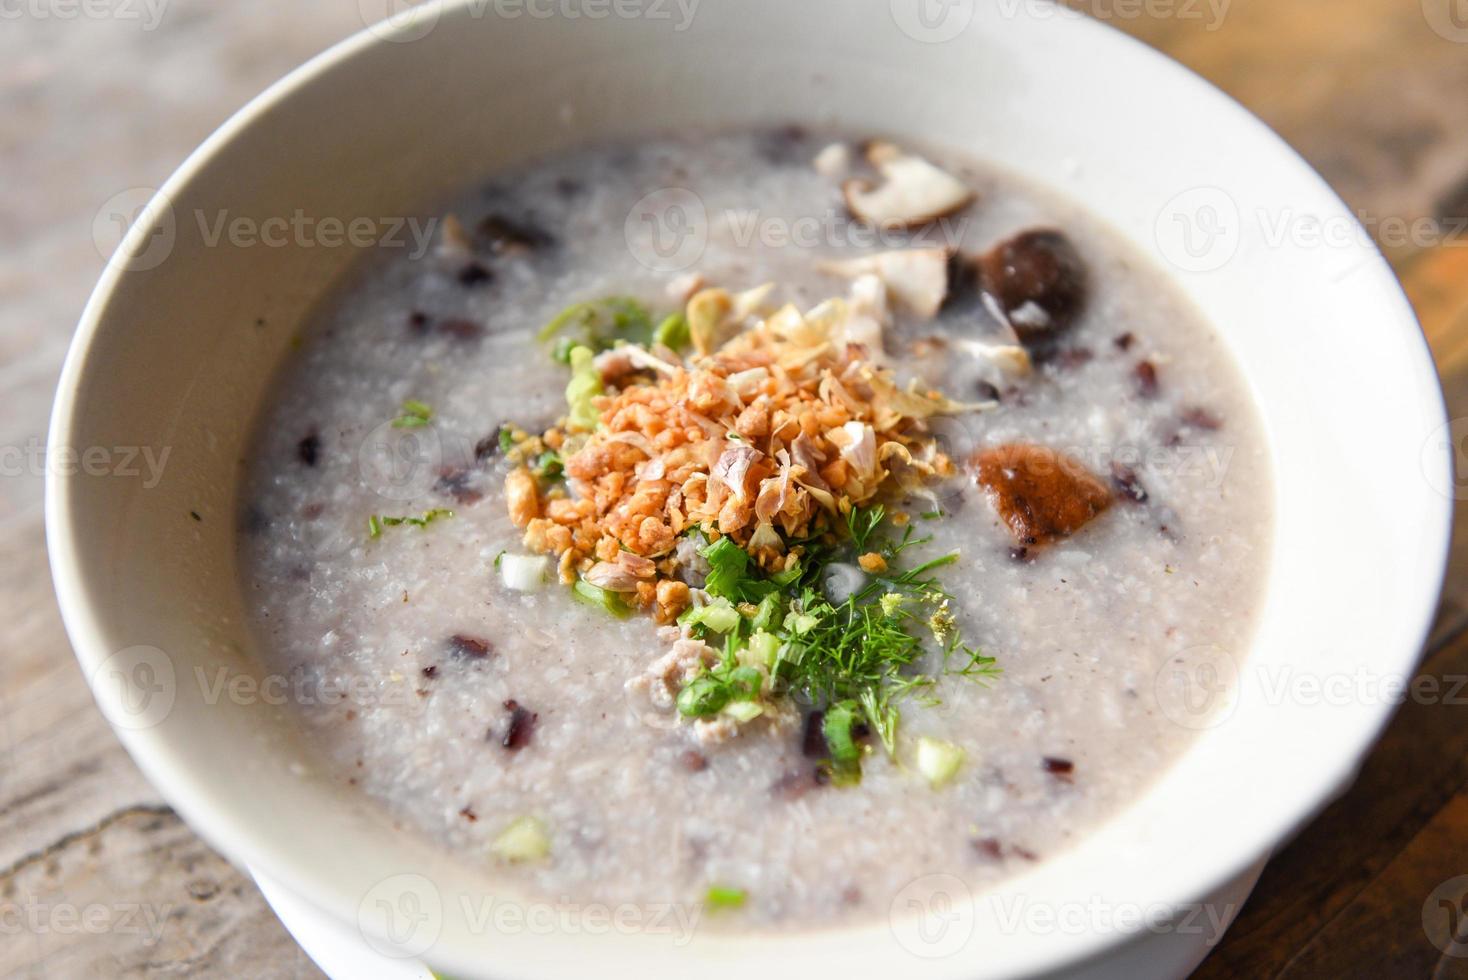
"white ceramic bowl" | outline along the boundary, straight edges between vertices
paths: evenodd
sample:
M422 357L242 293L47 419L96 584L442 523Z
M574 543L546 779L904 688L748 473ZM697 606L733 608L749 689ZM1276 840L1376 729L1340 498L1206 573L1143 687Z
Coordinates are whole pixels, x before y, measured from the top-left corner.
M1309 679L1410 677L1431 617L1444 564L1453 486L1439 431L1445 420L1433 366L1410 309L1384 262L1362 235L1323 245L1296 231L1312 217L1337 231L1358 227L1328 187L1261 123L1191 74L1119 33L1040 3L852 4L847 0L707 0L686 23L678 5L643 2L635 19L586 3L530 8L461 3L355 37L295 72L234 117L184 164L130 235L87 307L59 386L50 449L147 446L170 453L159 485L50 467L48 528L54 576L67 628L98 699L138 764L201 835L328 920L365 930L391 953L419 955L454 976L602 977L748 976L961 977L1023 975L1090 961L1149 929L1125 911L1183 908L1240 875L1344 788L1391 712L1392 698L1334 684L1335 695L1310 696ZM677 125L802 120L940 142L1026 173L1086 203L1134 243L1168 263L1240 361L1267 423L1279 523L1258 642L1215 665L1240 674L1238 702L1144 798L1085 842L989 895L957 896L939 941L915 948L905 909L865 929L749 940L704 931L678 949L665 936L508 933L477 927L461 896L503 895L491 878L406 838L319 773L281 710L257 699L211 698L196 671L256 673L233 569L237 468L250 423L297 324L355 253L349 248L210 247L194 216L409 215L509 162L582 141ZM411 932L381 937L377 909L420 910ZM1141 972L1186 970L1148 960Z

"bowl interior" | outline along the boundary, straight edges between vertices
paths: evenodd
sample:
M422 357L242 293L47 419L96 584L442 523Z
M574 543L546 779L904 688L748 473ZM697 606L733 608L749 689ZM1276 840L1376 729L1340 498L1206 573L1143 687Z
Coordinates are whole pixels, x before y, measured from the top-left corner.
M904 0L857 10L839 0L747 0L632 18L500 17L494 5L462 4L336 48L262 97L208 142L164 189L165 204L132 230L133 268L115 261L92 300L62 379L52 447L149 447L169 454L158 484L82 473L54 476L48 498L53 563L68 628L102 705L149 776L213 844L348 922L385 887L425 878L442 901L429 960L465 977L487 963L506 976L575 976L590 955L612 976L661 975L672 962L710 977L847 964L861 977L905 968L933 976L998 975L1053 966L1117 940L1116 928L1043 929L980 897L971 907L974 940L948 959L914 960L883 923L861 931L744 943L703 932L673 962L664 937L486 935L460 897L482 895L495 883L400 835L318 773L280 708L221 697L204 678L257 675L234 574L236 480L255 412L302 319L352 260L354 248L232 247L210 239L217 216L406 217L505 165L561 147L652 128L800 120L941 143L1027 174L1085 204L1175 274L1240 362L1264 415L1274 463L1277 525L1267 606L1254 650L1229 652L1219 668L1240 674L1238 703L1143 800L1084 844L1003 888L1036 906L1060 909L1095 898L1114 907L1188 902L1239 872L1341 788L1391 709L1384 697L1299 698L1290 678L1409 677L1436 598L1447 534L1447 455L1431 448L1444 416L1430 359L1401 291L1364 235L1326 244L1276 230L1306 218L1355 224L1328 188L1259 122L1182 69L1108 29L1043 5L951 5L963 27L911 20Z

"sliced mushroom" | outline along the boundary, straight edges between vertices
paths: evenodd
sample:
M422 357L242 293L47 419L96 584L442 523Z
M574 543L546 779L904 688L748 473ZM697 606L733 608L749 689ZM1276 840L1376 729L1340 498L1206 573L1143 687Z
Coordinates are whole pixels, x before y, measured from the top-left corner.
M869 181L852 178L841 184L847 208L859 219L870 224L892 227L917 227L960 210L974 200L975 193L959 180L921 157L908 154L892 143L878 141L869 146L867 159L885 179L881 185L873 186Z
M1082 310L1087 297L1087 270L1075 247L1063 233L1050 229L1036 229L1023 232L996 245L978 258L976 263L985 300L995 314L1008 323L1026 344L1046 343L1070 326Z
M947 248L920 248L888 251L846 260L823 263L820 267L822 271L850 278L871 274L881 280L891 298L924 318L934 318L948 293L950 254Z
M1053 449L1032 444L1014 443L983 450L974 457L978 482L987 492L996 510L1019 547L1042 545L1074 533L1109 506L1112 496L1107 487L1078 461Z

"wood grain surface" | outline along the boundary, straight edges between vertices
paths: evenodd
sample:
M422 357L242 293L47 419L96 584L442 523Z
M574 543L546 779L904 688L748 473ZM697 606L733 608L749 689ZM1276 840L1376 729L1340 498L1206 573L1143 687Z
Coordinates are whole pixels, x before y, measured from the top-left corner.
M69 649L49 587L41 512L42 445L54 382L78 314L104 262L93 239L93 217L114 194L158 184L208 132L265 85L328 44L362 27L356 0L271 5L180 0L114 1L95 8L38 0L6 6L0 24L0 243L0 614L0 911L0 977L320 977L270 913L250 880L191 833L140 776L96 710ZM1374 229L1417 309L1441 370L1452 418L1468 417L1468 26L1468 0L1097 0L1075 5L1187 63L1244 103L1295 145ZM1357 784L1275 857L1237 923L1203 965L1199 977L1468 977L1468 960L1447 956L1429 940L1423 917L1437 910L1435 890L1468 869L1468 693L1409 700L1365 765ZM1421 671L1446 691L1468 674L1468 535L1458 534L1445 594Z

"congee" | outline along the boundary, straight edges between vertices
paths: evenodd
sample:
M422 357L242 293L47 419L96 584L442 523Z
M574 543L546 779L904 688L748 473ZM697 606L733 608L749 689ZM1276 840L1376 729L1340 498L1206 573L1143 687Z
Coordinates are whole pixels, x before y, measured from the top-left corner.
M728 928L810 928L884 916L904 885L938 871L983 888L1061 853L1144 794L1225 699L1188 672L1247 655L1267 568L1272 504L1266 445L1245 385L1218 336L1151 262L1074 205L1015 175L934 147L791 128L663 136L543 158L472 188L436 216L430 248L376 248L307 322L260 418L241 487L240 570L267 672L289 679L294 710L323 766L409 833L427 836L487 874L553 900L716 906Z

